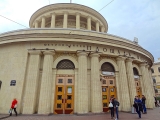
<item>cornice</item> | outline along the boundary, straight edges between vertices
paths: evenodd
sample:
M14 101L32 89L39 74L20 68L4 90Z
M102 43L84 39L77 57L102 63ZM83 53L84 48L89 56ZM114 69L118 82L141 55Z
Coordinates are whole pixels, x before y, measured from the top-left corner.
M30 19L29 24L31 27L36 18L48 12L49 12L57 10L77 10L85 12L91 14L91 15L96 17L98 19L103 23L104 26L105 24L105 31L108 31L108 24L106 20L100 13L93 9L89 7L83 5L71 3L60 3L56 4L53 4L45 6L39 9L34 13L33 14Z
M63 38L63 42L65 38L66 39L70 39L70 41L77 42L82 42L82 39L87 40L86 42L88 43L100 45L106 45L114 47L115 45L119 46L119 48L127 49L133 51L134 48L135 52L136 53L143 54L147 57L151 59L152 63L154 60L154 59L151 53L139 46L140 45L135 44L131 41L116 37L111 35L99 33L95 32L78 30L64 29L28 29L24 30L14 31L11 32L0 34L0 44L15 42L28 41L29 38L32 38L32 41L47 41L42 39L50 39L50 37L53 41L53 38ZM35 39L37 38L41 38L41 40L39 39ZM68 33L72 32L71 33L71 34Z

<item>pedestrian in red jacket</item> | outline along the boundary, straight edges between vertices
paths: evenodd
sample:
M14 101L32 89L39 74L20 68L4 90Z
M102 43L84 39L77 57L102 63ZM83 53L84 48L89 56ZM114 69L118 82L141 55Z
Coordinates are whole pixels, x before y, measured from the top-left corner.
M10 116L12 116L12 112L13 108L16 115L17 117L17 110L16 112L17 103L18 103L16 99L17 98L14 98L11 105L11 109Z

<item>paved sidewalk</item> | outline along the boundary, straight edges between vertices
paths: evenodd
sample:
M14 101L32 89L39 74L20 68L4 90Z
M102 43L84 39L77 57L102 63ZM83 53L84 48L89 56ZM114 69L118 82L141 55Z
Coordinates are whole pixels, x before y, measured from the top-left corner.
M95 115L91 114L87 115L52 115L48 116L42 115L20 115L16 117L13 113L13 116L12 117L4 118L4 120L113 120L115 119L111 119L110 114L111 113L105 113L107 114ZM148 113L146 114L142 114L142 116L141 120L160 120L160 108L156 108L152 110L148 110ZM139 119L137 114L126 113L124 112L119 112L119 120L137 120ZM0 120L3 117L8 116L6 115L0 115Z

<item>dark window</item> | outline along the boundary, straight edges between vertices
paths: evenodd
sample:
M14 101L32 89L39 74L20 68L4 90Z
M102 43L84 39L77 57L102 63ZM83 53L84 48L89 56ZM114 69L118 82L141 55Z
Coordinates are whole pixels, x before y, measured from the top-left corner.
M106 92L106 88L102 88L102 92Z
M113 65L108 62L106 62L102 64L101 69L103 71L111 72L115 72Z
M63 83L63 79L58 79L58 83Z
M62 100L62 95L58 95L57 98L57 100Z
M103 84L106 84L106 80L103 80Z
M67 99L70 100L72 99L72 96L71 95L67 95Z
M68 79L68 83L72 83L72 79Z
M108 107L107 104L108 103L103 103L103 107Z
M15 86L16 84L16 80L11 80L10 85L11 86Z
M62 92L62 87L58 87L58 92Z
M158 67L158 71L160 72L160 67Z
M103 100L107 99L107 95L103 95Z
M62 60L58 63L56 68L59 69L75 69L75 67L72 61L65 59L63 60Z
M57 108L61 108L61 104L57 104Z
M151 68L151 72L154 73L154 69Z
M113 84L113 80L110 80L110 84Z
M134 75L139 75L137 68L134 67L133 70Z
M71 104L68 103L67 106L67 108L71 108Z
M156 83L156 79L154 77L153 79L153 83Z
M1 90L2 82L2 81L0 81L0 88Z
M155 89L155 93L158 93L158 91L159 90Z

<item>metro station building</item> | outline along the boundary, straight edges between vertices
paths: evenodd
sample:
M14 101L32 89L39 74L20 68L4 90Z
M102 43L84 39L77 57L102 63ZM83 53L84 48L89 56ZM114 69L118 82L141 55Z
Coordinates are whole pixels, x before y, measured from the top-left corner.
M111 34L107 34L108 28L107 22L103 16L93 9L82 5L70 3L65 3L63 4L52 4L39 9L31 17L29 23L30 29L27 29L12 31L0 34L0 113L8 113L11 102L15 97L18 101L18 108L17 106L18 113L27 114L51 114L49 113L58 114L85 114L90 112L95 113L107 112L109 100L111 96L117 98L120 103L119 111L130 111L133 104L134 98L137 94L141 97L143 93L147 99L146 104L147 108L154 108L154 91L150 80L152 79L150 70L154 60L152 54L143 48L135 41L128 40Z

